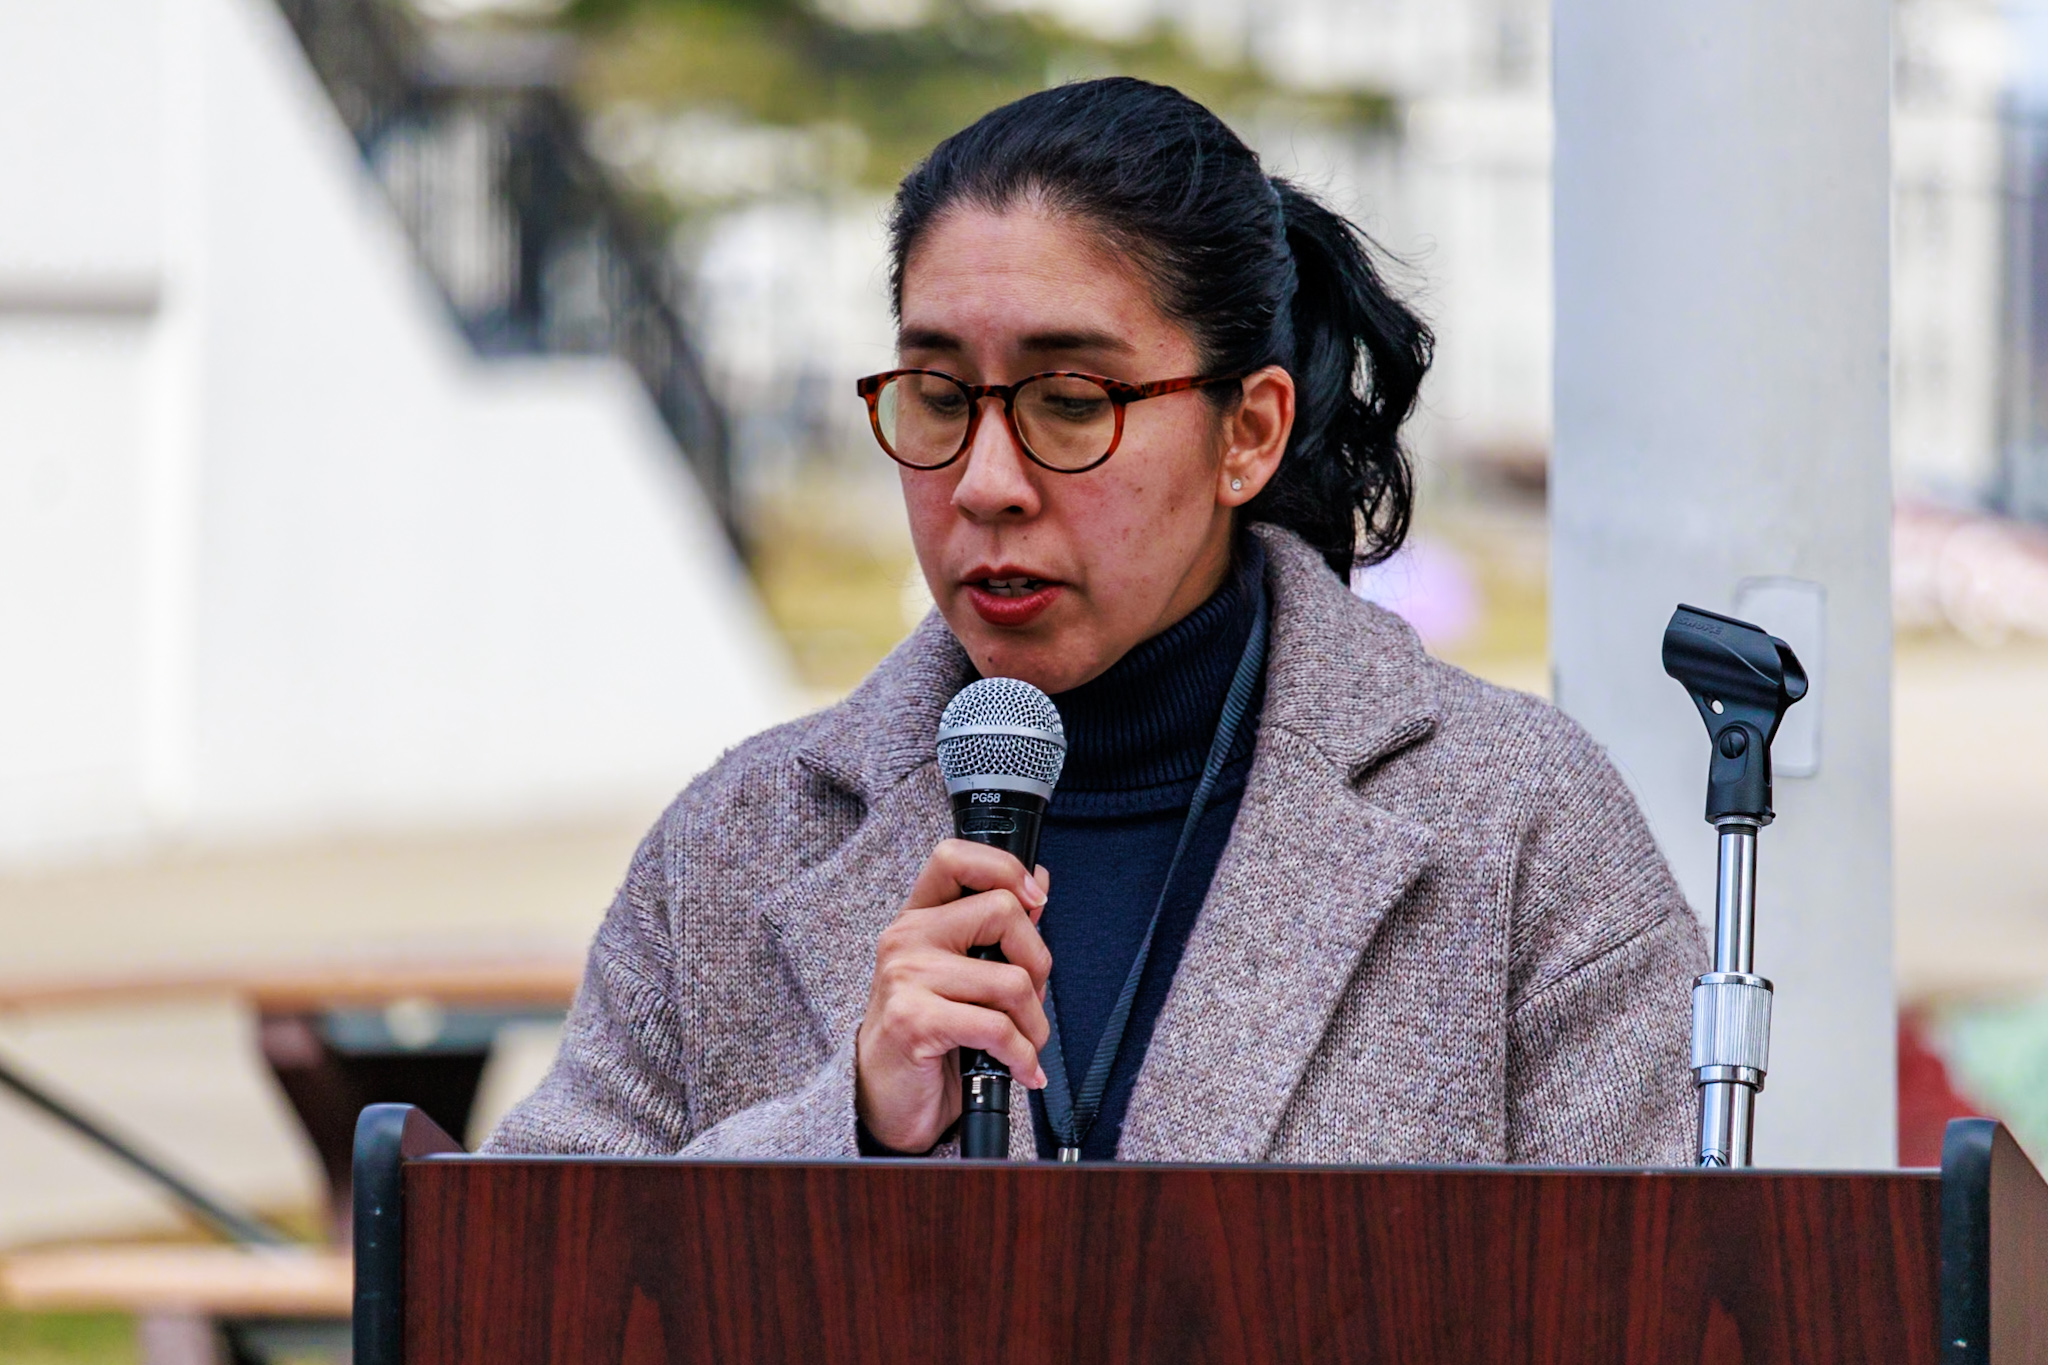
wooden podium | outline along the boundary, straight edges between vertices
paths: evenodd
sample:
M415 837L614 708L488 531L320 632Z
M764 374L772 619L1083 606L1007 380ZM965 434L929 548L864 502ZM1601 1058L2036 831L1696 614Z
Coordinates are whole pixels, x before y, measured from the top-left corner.
M1623 1169L1246 1167L863 1162L757 1163L467 1156L415 1108L384 1104L363 1111L355 1155L355 1365L667 1365L671 1362L1407 1362L1711 1363L2048 1362L2048 1187L2001 1126L1985 1119L1950 1124L1942 1170L1865 1173L1640 1171Z

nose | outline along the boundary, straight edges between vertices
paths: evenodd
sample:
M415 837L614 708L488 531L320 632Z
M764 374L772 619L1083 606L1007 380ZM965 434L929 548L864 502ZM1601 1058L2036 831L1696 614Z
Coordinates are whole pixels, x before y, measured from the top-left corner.
M1036 515L1042 506L1036 479L1038 472L1019 445L1004 416L1001 400L992 397L981 400L980 417L972 444L963 458L964 468L952 499L953 505L971 521L1024 520Z

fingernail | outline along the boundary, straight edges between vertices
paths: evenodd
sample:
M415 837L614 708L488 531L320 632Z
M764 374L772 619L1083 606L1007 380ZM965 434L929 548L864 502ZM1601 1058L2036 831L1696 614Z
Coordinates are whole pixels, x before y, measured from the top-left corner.
M1032 1089L1043 1089L1048 1085L1048 1080L1042 1066L1035 1069L1035 1078Z
M1026 887L1027 899L1035 905L1042 907L1046 902L1047 894L1044 888L1038 884L1035 878L1027 878Z

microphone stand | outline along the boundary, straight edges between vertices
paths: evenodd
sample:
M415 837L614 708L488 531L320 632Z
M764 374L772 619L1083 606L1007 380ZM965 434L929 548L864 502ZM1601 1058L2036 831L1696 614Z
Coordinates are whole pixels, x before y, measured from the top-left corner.
M1713 970L1697 978L1693 993L1692 1069L1700 1100L1699 1166L1744 1168L1752 1164L1754 1102L1767 1074L1773 983L1754 973L1755 883L1758 833L1772 821L1770 747L1786 710L1807 694L1807 675L1788 644L1751 624L1680 604L1665 631L1662 654L1665 670L1687 689L1707 726L1712 746L1705 817L1719 831Z

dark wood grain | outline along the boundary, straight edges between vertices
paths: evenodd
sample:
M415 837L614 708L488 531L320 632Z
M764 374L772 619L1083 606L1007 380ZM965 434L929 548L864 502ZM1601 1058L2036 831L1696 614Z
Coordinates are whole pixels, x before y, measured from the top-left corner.
M2048 1359L2048 1185L2003 1125L1994 1125L1989 1183L1987 1264L1989 1273L1990 1365L2031 1365Z
M1788 1362L1934 1362L1940 1184L1931 1172L1860 1175L1392 1169L1062 1167L898 1163L745 1165L430 1157L404 1168L407 1365L520 1365L524 1362L1049 1362Z

